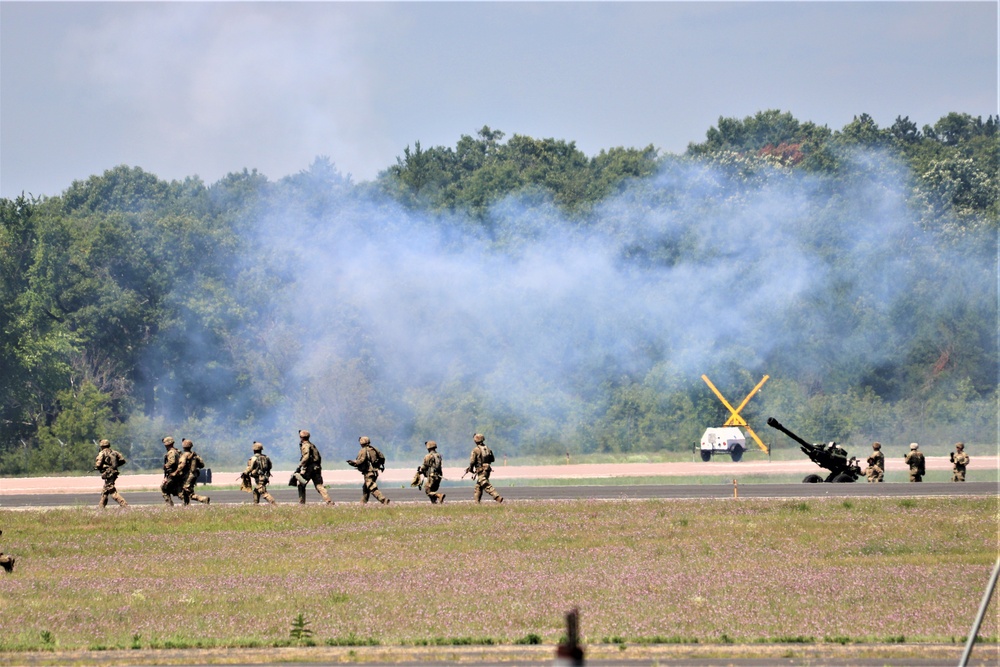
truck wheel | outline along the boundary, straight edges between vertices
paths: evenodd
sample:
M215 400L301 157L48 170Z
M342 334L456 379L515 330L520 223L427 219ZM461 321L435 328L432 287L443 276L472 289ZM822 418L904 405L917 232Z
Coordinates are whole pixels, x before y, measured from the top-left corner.
M816 474L810 474L803 479L803 483L816 483L823 482L823 478Z
M736 447L731 450L730 454L733 462L739 462L741 459L744 452L744 448Z
M701 450L701 459L706 462L710 461L712 455L711 450Z
M853 477L849 474L842 472L832 478L830 481L834 483L847 483L855 481Z

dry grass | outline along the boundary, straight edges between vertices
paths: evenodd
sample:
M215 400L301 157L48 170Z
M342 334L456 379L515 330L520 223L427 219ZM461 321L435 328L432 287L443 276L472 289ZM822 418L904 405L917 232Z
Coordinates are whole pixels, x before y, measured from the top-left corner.
M565 610L579 606L585 642L633 651L654 645L718 646L782 644L804 650L864 643L936 642L959 647L970 626L997 553L998 499L729 500L557 501L487 505L299 506L90 509L0 513L5 550L20 558L14 574L0 578L0 652L128 649L136 662L142 652L161 649L232 647L372 652L400 646L415 651L534 650L519 643L555 644L562 635ZM293 620L301 613L313 635L297 642L290 635ZM998 634L995 602L980 634L995 641Z

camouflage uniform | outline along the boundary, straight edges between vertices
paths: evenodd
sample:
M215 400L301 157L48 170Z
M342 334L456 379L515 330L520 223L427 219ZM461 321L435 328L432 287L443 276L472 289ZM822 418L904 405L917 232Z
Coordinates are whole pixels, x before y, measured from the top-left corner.
M161 484L161 493L166 504L172 506L173 504L172 496L181 496L181 487L184 480L180 478L179 462L180 454L174 447L174 438L167 436L161 440L166 448L163 465L164 478Z
M16 559L13 557L2 552L0 552L0 565L7 573L11 573L13 569ZM0 530L0 534L2 534L2 530Z
M116 488L116 481L119 475L118 467L125 464L126 460L120 452L111 449L109 440L104 439L99 442L101 448L96 458L94 468L99 471L104 482L101 498L98 505L102 508L106 507L109 496L115 500L120 506L124 507L128 505L124 498L119 494Z
M910 451L904 458L905 463L909 466L909 476L910 482L922 482L922 478L925 473L925 462L924 455L918 449L918 443L910 443Z
M178 478L182 480L181 485L181 495L184 505L189 505L192 499L205 504L209 504L211 499L207 496L201 496L193 492L198 480L199 472L204 466L204 461L198 454L193 451L193 442L185 438L182 442L183 451L178 462Z
M868 482L884 482L884 472L885 466L883 453L880 450L882 445L878 442L874 442L872 446L874 451L867 459L867 466L866 475Z
M263 445L256 441L253 445L253 455L249 460L246 468L242 475L244 482L254 481L255 486L251 489L254 504L259 504L262 497L271 505L276 504L275 500L267 491L267 487L271 474L271 465L269 457L263 454Z
M367 436L363 436L358 439L361 447L356 459L346 461L350 465L358 469L364 476L362 491L362 504L368 503L370 496L374 496L381 504L389 504L390 500L378 489L377 480L380 470L384 468L384 462L380 467L377 462L378 455Z
M441 503L445 500L446 494L438 492L443 475L443 461L441 456L437 451L436 441L426 441L425 446L428 451L417 470L411 485L423 489L432 503ZM420 480L422 475L424 479Z
M322 475L321 456L317 447L309 441L310 433L305 430L299 430L300 442L300 463L293 477L297 482L299 504L306 504L306 485L311 481L327 505L334 504L324 486Z
M484 435L475 433L474 438L475 445L470 455L470 463L466 471L475 475L475 481L474 500L479 504L484 492L491 496L497 503L502 503L503 499L488 480L491 474L491 463L493 459L492 453L486 445Z
M953 472L952 481L957 482L965 482L966 471L970 458L964 451L964 443L959 442L955 444L956 451L949 456L953 464Z

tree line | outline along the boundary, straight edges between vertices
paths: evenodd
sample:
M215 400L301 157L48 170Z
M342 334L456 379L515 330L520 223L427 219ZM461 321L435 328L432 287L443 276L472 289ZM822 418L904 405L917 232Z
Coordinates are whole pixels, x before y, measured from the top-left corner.
M838 131L798 120L772 109L742 119L722 118L680 156L653 147L608 149L588 158L571 141L533 138L485 127L450 146L409 147L372 182L355 183L322 156L300 173L273 182L254 170L237 171L208 186L196 177L166 182L138 167L121 166L73 183L59 196L0 199L0 475L88 470L103 437L143 467L156 468L163 434L192 437L208 459L232 466L244 460L251 440L279 441L275 458L293 458L298 427L335 437L346 454L360 433L377 436L390 456L417 458L423 441L445 434L488 432L497 452L512 455L683 450L709 425L719 425L729 415L683 359L682 349L709 348L703 368L727 395L743 395L767 372L773 379L743 415L751 419L777 414L800 435L855 444L879 437L996 443L998 392L996 257L1000 194L1000 118L951 113L922 129L903 116L884 129L863 113ZM642 317L599 323L631 346L623 360L578 353L556 380L540 371L508 400L497 400L498 370L488 378L457 368L440 377L402 381L393 373L354 304L330 299L336 341L322 363L302 363L312 344L301 334L299 305L289 298L309 275L331 269L276 255L274 228L336 245L355 235L405 236L416 219L434 231L442 248L478 242L491 257L511 257L546 244L553 227L566 239L583 235L614 247L614 271L644 286L725 262L732 280L715 292L749 304L760 328L719 332L689 348L683 330L661 340L640 335ZM771 312L759 276L799 258L781 254L758 235L767 223L745 215L778 191L789 221L777 232L806 248L813 262L802 273L829 277ZM716 220L738 220L743 240L706 231ZM901 287L887 297L887 284L899 278ZM771 346L777 338L807 345ZM556 348L569 359L575 343ZM893 238L875 240L891 225Z

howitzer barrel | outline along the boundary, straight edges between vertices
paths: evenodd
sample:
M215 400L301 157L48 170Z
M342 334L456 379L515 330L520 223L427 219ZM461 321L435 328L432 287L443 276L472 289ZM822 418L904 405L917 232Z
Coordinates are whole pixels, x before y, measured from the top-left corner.
M768 417L766 424L782 432L794 440L801 445L813 449L813 444L806 441L782 425L779 421L772 417Z

